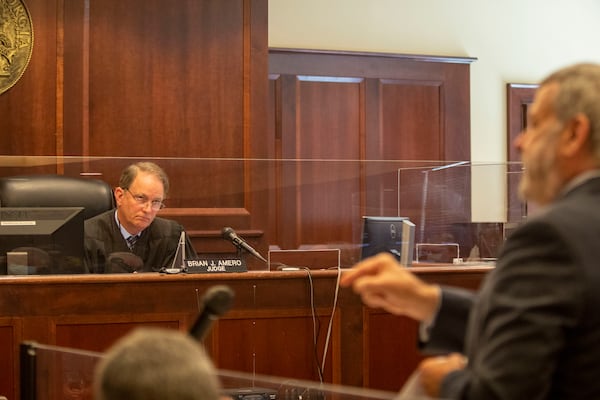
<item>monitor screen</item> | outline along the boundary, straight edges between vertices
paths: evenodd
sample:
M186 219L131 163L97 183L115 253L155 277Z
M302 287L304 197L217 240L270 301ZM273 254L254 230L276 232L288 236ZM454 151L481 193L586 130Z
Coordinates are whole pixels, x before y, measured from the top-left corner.
M85 272L83 261L84 248L83 243L83 207L13 207L0 209L0 271L5 274L62 274L81 273Z
M410 266L413 260L414 244L414 235L415 225L406 217L394 217L364 216L363 221L361 259L369 257L382 252L387 252L395 256L400 263L406 266Z

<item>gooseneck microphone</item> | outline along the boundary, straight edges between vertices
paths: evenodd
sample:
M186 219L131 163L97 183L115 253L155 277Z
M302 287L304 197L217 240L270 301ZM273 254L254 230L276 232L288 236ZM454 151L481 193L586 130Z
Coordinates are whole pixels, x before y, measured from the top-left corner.
M233 290L229 287L225 285L218 285L212 287L207 290L202 299L203 309L190 329L189 334L199 340L203 340L210 328L213 322L228 311L231 307L233 302L234 294Z
M268 262L262 255L236 234L234 230L230 227L224 227L222 230L222 237L232 242L238 249L246 251L262 261L266 263Z

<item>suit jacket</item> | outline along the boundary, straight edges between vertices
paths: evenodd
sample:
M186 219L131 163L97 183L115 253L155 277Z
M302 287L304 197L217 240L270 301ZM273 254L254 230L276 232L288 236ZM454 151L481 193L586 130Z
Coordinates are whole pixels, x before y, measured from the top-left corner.
M181 233L184 229L181 225L174 221L158 217L145 229L141 233L133 249L129 249L114 216L115 210L113 209L85 221L85 264L90 272L98 273L121 272L147 272L158 271L164 267L170 267L176 253ZM186 233L186 258L196 258L197 255Z
M457 351L465 353L469 361L466 369L449 374L442 383L440 397L455 399L600 399L600 178L594 178L573 189L517 229L506 241L495 268L486 278L477 296L460 290L443 288L439 314L430 332L430 339L423 349L436 351Z

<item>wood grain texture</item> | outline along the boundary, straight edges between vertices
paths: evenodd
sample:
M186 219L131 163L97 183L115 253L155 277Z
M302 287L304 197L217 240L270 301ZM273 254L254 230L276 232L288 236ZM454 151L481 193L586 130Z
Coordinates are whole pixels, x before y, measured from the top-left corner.
M203 344L219 368L301 379L318 380L317 365L321 365L329 321L333 312L332 330L324 371L325 382L394 390L399 389L420 358L415 345L416 322L406 319L393 317L376 310L366 309L349 288L340 290L335 313L333 308L337 275L336 271L311 271L312 287L306 271L183 275L137 274L18 277L4 277L0 283L0 351L5 355L0 362L4 372L0 378L0 393L11 398L18 398L18 345L24 340L102 352L116 340L138 325L158 326L187 331L199 312L198 300L208 288L218 284L229 285L235 293L233 308L214 324ZM421 267L412 269L425 280L476 289L489 268ZM315 348L313 333L315 329L318 335ZM313 325L313 304L317 325Z

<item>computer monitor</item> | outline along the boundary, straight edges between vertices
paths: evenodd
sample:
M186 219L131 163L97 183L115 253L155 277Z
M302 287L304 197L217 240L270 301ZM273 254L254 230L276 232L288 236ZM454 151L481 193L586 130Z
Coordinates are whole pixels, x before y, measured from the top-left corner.
M0 273L15 275L61 274L84 273L83 255L84 251L83 240L83 207L6 207L0 209Z
M387 252L395 256L402 265L407 266L411 266L413 259L415 225L406 217L363 216L361 259L369 257L382 252Z

